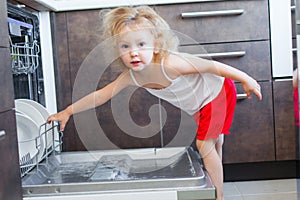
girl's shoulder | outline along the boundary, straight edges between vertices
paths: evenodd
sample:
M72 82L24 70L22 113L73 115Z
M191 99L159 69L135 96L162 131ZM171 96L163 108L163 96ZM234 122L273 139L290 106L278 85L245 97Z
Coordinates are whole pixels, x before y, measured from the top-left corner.
M181 53L172 53L165 57L165 58L162 63L163 66L167 74L173 79L177 78L179 76L187 74L187 70L190 66L191 64L189 60L189 54Z
M176 53L169 54L169 55L165 57L165 65L169 65L168 66L176 69L179 68L179 69L190 64L190 59L192 55L185 53L180 53L176 52Z

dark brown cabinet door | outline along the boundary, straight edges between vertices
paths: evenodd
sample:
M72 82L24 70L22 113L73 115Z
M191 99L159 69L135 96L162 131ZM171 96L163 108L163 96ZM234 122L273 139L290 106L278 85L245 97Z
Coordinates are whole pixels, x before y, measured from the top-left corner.
M15 114L14 110L12 109L14 106L14 96L13 83L11 69L11 62L8 38L6 1L0 1L0 62L1 60L0 69L0 103L1 101L0 110L0 172L1 176L0 181L0 200L22 200L22 194L20 173L19 162L18 149L17 136Z
M296 160L296 137L295 126L295 119L293 114L294 112L294 104L293 93L293 86L291 80L284 81L273 81L274 99L274 109L275 127L276 149L276 160Z
M231 130L231 134L225 138L224 149L223 153L224 163L241 163L250 162L271 161L275 161L275 152L274 123L273 114L272 91L272 84L269 82L260 82L263 95L264 95L262 101L260 101L254 96L250 99L244 99L238 100L232 127ZM242 95L243 91L240 84L237 84L237 93Z
M0 170L1 177L0 182L0 200L22 200L22 195L21 184L19 162L17 139L16 124L15 117L15 113L12 109L8 111L2 112L0 114L0 132L5 135L0 137L0 163L1 161Z

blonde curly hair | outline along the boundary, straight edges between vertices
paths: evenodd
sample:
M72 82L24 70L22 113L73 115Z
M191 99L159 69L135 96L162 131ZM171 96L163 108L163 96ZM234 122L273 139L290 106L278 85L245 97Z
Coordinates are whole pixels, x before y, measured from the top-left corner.
M177 51L179 40L175 34L170 28L167 22L161 17L151 8L147 6L139 6L137 7L120 7L110 10L106 10L102 12L102 30L104 38L110 38L116 36L127 26L131 25L140 26L144 28L146 27L150 30L154 37L156 41L156 48L158 49L158 53L157 53L160 58L173 51Z

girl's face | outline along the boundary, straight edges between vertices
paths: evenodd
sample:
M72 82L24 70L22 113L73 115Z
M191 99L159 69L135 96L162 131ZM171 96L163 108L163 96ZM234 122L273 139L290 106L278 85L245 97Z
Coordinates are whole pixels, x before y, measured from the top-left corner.
M120 35L117 43L120 56L123 62L128 68L133 70L134 71L140 71L144 69L150 64L153 58L154 52L155 39L153 35L149 29L139 29L135 28L133 29L127 28L123 28L125 29Z

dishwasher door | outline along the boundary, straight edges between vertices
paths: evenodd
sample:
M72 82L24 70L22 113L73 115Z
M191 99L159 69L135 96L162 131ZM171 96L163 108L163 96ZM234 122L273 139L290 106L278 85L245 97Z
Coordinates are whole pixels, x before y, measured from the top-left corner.
M87 152L66 152L56 155L52 155L46 160L38 165L32 172L28 174L22 179L23 191L24 200L69 199L107 199L111 200L118 199L141 199L186 200L199 199L208 200L215 199L216 195L215 187L212 185L211 181L206 172L203 168L199 154L189 147L178 147L174 148L155 148L124 150L91 151Z

